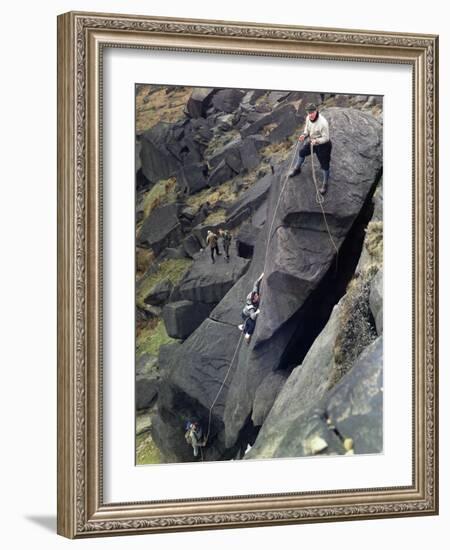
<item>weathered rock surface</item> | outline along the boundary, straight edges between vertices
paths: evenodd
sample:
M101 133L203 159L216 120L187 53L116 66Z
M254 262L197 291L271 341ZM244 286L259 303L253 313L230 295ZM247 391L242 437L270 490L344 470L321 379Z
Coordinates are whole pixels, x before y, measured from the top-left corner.
M223 254L216 259L215 264L212 264L209 249L206 249L197 255L190 269L184 276L175 289L174 294L177 300L187 300L209 304L217 304L230 289L234 284L244 273L248 267L249 261L243 258L236 256L231 256L229 262L226 262Z
M235 176L238 172L233 170L233 169L224 158L219 163L210 173L207 182L210 187L216 187Z
M161 179L166 179L175 174L180 165L179 161L166 144L173 142L175 138L173 125L166 123L160 122L141 136L141 148L140 155L142 166L142 170L146 178L151 182L156 182Z
M289 375L288 371L278 371L269 373L256 390L252 415L252 422L254 426L261 426L265 420L270 411L272 403L274 402L276 397L280 392Z
M239 105L241 100L244 96L246 92L244 90L240 90L232 88L228 88L217 91L212 98L212 102L214 106L218 111L222 111L227 113L231 113L235 111Z
M250 258L252 257L259 230L250 223L244 223L241 227L237 236L236 239L237 254L244 258Z
M145 374L137 375L135 388L136 402L136 409L139 410L145 409L151 406L156 399L158 393L159 383L159 379L157 375L153 373Z
M328 382L334 367L334 343L339 330L339 305L336 305L326 326L317 338L300 366L295 368L276 399L252 449L245 457L250 458L266 458L279 455L276 454L287 433L287 426L294 426L298 419L302 419L307 412L315 407L327 392ZM280 430L282 423L284 427Z
M160 253L165 247L175 246L179 243L183 236L181 225L178 217L179 205L175 203L170 204L155 208L145 220L138 237L138 243L152 248L156 254Z
M144 353L137 359L136 364L136 375L143 375L155 372L156 366L159 360L154 356L148 353Z
M186 300L174 302L166 304L162 311L162 315L168 335L173 338L180 339L185 339L206 319L213 308L215 304L210 304L199 302L194 302Z
M215 401L210 429L210 444L205 450L205 458L212 460L234 456L236 449L226 449L223 440L223 422L222 418L229 384L225 383L222 387L232 356L240 335L239 331L234 327L207 319L182 345L166 348L162 380L158 401L158 413L152 423L152 431L155 442L169 461L185 460L193 460L192 450L188 448L184 439L184 428L186 420L197 418L206 429L208 427L209 409ZM204 333L208 334L208 338L204 338Z
M263 237L249 271L254 281L262 270L265 274L262 286L261 311L249 350L241 351L229 395L225 412L226 438L227 444L233 444L251 415L255 393L260 381L270 372L277 368L293 336L302 342L302 329L307 333L309 327L301 328L302 311L308 303L310 314L314 316L316 309L321 309L324 296L318 289L326 274L333 268L334 250L324 226L321 211L315 200L315 193L312 187L309 158L301 175L287 183L273 226L271 243L267 246L268 223L262 233ZM333 174L324 207L332 236L336 246L340 247L374 186L381 168L381 127L374 119L355 111L330 110L326 115L338 142L342 132L351 128L359 145L357 150L342 150L342 143L334 148ZM239 322L232 304L242 304L246 294L253 284L250 276L238 283L213 311L211 317L218 320ZM268 220L272 219L283 180L280 176L286 165L276 172L268 209ZM268 250L266 263L263 257ZM314 306L314 294L318 301Z
M187 111L190 116L194 118L200 117L204 116L209 105L212 96L214 92L214 88L194 88L189 99L187 103Z
M360 356L352 369L348 372L328 395L324 404L325 411L343 437L351 437L353 441L354 452L358 454L366 454L379 453L383 451L383 338L380 337L371 344L366 349Z
M344 446L345 439L352 439L354 452L360 454L378 453L383 451L382 425L383 417L382 336L371 344L360 356L353 367L331 391L327 392L319 376L325 375L322 380L326 382L327 364L329 369L330 362L324 356L311 364L311 356L293 373L283 388L265 422L252 449L246 454L245 459L285 457L290 456L300 457L323 452L339 454L345 454L347 450ZM320 438L325 444L322 449L316 451L312 443ZM330 346L323 341L317 343L321 349L329 350ZM320 374L315 371L316 365L320 370Z
M259 180L234 203L232 207L227 210L227 219L234 224L234 220L238 220L238 223L249 219L251 216L267 198L272 185L274 185L276 181L276 176L272 174L268 174Z
M200 251L201 245L198 239L192 233L186 237L182 242L184 250L189 257L194 258L195 254L196 254Z
M172 282L169 280L162 280L155 285L150 291L148 295L145 297L144 302L151 305L155 306L159 306L165 303L169 299L173 286Z
M242 145L242 142L240 138L236 138L217 150L214 154L208 157L208 163L211 169L216 168L223 160L227 164L237 172L242 166L242 162L240 153L240 149Z
M308 157L300 175L290 179L285 188L273 226L270 242L271 253L267 257L261 307L263 311L256 330L256 341L261 342L270 338L299 308L328 269L335 253L324 223L321 211L312 188L311 157ZM382 162L381 126L374 118L359 111L333 108L322 112L329 122L333 147L332 151L330 184L323 207L334 243L339 248L380 174ZM280 181L271 203L280 191ZM269 221L274 213L272 207L269 211ZM271 305L265 308L266 303Z
M274 125L275 129L270 133L268 139L272 141L271 134L278 128L280 124L283 124L290 119L294 119L296 123L290 133L292 133L293 129L304 121L298 114L293 105L287 104L270 111L267 115L262 117L247 127L241 129L241 136L246 137L255 134L259 134L267 125ZM279 141L285 137L280 137Z
M186 194L190 194L198 192L208 186L208 168L203 162L199 162L188 165L182 165L177 174L177 184L179 189Z

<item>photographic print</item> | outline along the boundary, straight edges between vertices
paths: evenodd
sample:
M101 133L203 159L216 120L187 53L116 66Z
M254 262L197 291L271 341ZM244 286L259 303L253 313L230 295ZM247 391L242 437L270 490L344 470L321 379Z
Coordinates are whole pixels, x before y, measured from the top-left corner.
M136 84L136 293L136 465L206 461L243 460L383 453L383 97L376 96L255 89L185 87L187 86Z
M438 35L118 14L69 12L58 16L58 534L73 538L434 515L438 514L438 139Z

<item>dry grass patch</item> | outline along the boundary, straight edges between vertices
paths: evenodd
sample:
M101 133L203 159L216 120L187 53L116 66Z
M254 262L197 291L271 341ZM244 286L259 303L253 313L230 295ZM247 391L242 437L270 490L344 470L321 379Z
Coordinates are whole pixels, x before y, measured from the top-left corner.
M273 123L269 123L262 127L262 128L259 133L264 136L267 137L278 125L277 123L271 122Z
M175 341L166 332L164 321L161 319L153 319L138 331L136 342L136 358L138 358L145 354L151 355L157 357L159 352L159 348L164 344L168 344Z
M240 138L240 134L239 130L233 129L228 130L228 131L214 135L209 142L203 154L203 158L208 158L213 157L216 152L220 150L232 141L238 138Z
M140 247L136 247L136 278L139 279L143 276L150 266L154 260L154 254L152 250Z
M192 87L179 87L166 94L166 87L152 92L153 85L144 85L139 88L136 97L136 133L140 134L151 128L160 122L173 123L186 117L184 110L192 92Z
M161 454L159 450L155 444L149 432L145 432L136 436L136 464L139 465L155 464L159 464L163 462Z
M232 202L237 199L237 194L233 190L233 180L230 180L225 182L219 186L212 189L208 188L186 198L186 204L191 207L200 208L204 203L209 202L212 207L219 201Z
M293 151L293 146L295 146L297 140L295 135L289 138L277 143L273 143L262 148L260 152L263 157L268 158L273 161L277 163L286 160Z
M175 201L177 197L176 186L176 177L172 177L166 180L159 180L144 196L143 203L144 219L148 216L153 209L160 205Z
M369 259L359 274L355 275L349 283L341 307L339 317L339 330L334 346L334 368L329 383L329 388L333 387L352 366L354 362L367 345L371 343L377 336L369 301L372 280L383 265L383 221L370 221L366 229L366 235L364 241L364 245L369 255Z
M383 221L370 221L366 229L366 234L364 242L366 249L371 257L371 261L379 266L381 266L383 262Z
M136 289L136 305L144 310L146 305L144 300L156 284L166 279L170 280L175 285L179 282L192 263L192 259L188 258L180 258L178 259L168 259L161 262L157 267L157 268L147 275L144 276L139 282Z
M202 225L215 225L220 223L224 223L226 220L226 213L225 209L218 209L218 210L209 214L207 218L202 222Z

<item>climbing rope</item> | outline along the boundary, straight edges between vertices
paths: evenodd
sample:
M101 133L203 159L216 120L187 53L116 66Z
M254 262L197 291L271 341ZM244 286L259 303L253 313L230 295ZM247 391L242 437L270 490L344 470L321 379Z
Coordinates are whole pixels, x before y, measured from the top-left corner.
M207 435L204 441L204 445L206 445L209 438L211 426L212 416L212 411L214 406L218 399L231 370L238 350L240 346L242 339L243 334L242 332L234 352L233 357L231 361L225 377L213 402L209 409L209 414ZM290 163L289 169L286 176L279 194L272 221L268 234L265 256L264 270L267 259L268 248L271 238L271 234L279 205L282 196L288 179L288 175L292 168L293 163L296 158L296 156L299 144L299 141L297 141L296 147ZM203 461L203 455L202 458Z
M273 225L276 218L277 211L285 188L288 181L290 171L291 171L294 161L296 158L299 145L300 142L297 139L297 142L294 153L292 157L290 165L288 170L285 174L285 179L282 185L278 198L272 219L271 225L268 233L267 240L265 255L264 269L263 272L265 271L266 264L268 251L272 234Z
M212 412L213 408L217 401L221 393L232 367L238 350L240 346L242 340L243 332L242 332L239 339L237 344L231 361L227 371L224 379L220 387L214 400L209 409L208 429L206 437L204 441L204 446L206 446L210 433L212 417Z
M314 147L312 142L310 143L311 151L311 161L313 181L315 186L316 192L316 201L319 205L321 209L326 229L328 233L330 241L332 245L336 252L336 273L338 268L338 261L339 251L332 237L330 229L327 220L323 205L324 199L323 195L320 193L316 177L314 159L313 152L314 154Z
M272 219L271 225L268 234L265 255L264 268L263 272L265 271L269 246L271 240L273 227L276 216L281 200L285 188L292 168L293 163L296 158L299 144L301 142L297 141L294 153L288 170L285 174L285 178L280 191ZM212 411L220 395L233 366L236 355L242 341L243 332L241 333L232 358L224 379L218 391L216 396L209 409L209 413L207 434L203 443L203 447L207 445L210 434L212 418ZM315 173L313 154L313 145L311 142L311 151L312 171L313 179L316 190L316 200L321 209L325 224L330 240L336 252L336 270L337 268L338 249L332 237L327 221L325 212L323 206L324 199L319 191ZM203 462L203 451L201 447L201 459Z

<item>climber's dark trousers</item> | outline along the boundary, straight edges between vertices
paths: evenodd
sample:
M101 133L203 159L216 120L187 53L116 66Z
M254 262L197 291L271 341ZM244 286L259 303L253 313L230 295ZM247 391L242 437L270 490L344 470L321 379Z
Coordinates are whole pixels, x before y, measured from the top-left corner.
M215 251L217 255L220 255L219 249L217 244L213 247L211 247L211 258L213 262L215 261L214 258L214 253Z
M314 151L317 156L322 170L329 170L332 145L331 141L326 142L326 143L314 146ZM302 157L302 163L305 158L311 154L310 144L309 140L305 142L299 153L299 157L298 162L300 161L300 157Z
M244 322L244 327L243 331L245 335L246 334L252 335L255 329L256 325L256 320L253 319L242 314L241 315Z

